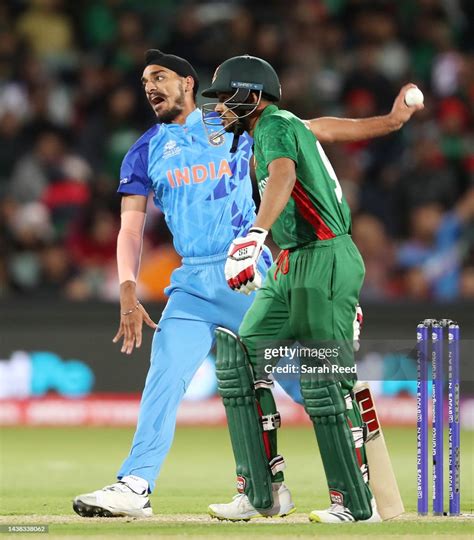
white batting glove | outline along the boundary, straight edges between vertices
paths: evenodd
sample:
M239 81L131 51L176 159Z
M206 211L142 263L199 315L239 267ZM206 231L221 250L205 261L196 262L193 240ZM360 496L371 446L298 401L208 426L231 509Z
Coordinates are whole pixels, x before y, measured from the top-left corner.
M225 266L225 277L230 288L237 291L248 295L254 290L258 289L262 284L262 278L257 269L257 263L262 251L263 247L268 231L253 226L249 231L247 236L238 238L233 241L229 249Z
M360 348L360 335L363 323L363 314L361 306L357 303L355 317L353 323L353 348L356 353Z

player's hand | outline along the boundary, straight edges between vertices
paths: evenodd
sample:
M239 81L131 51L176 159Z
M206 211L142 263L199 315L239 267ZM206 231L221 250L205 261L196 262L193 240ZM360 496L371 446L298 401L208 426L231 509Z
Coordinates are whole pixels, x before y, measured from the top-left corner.
M416 84L410 83L404 86L403 86L395 100L390 114L390 115L399 128L400 127L405 124L411 117L414 113L424 108L424 104L420 104L411 106L407 106L405 102L405 95L408 89L411 88L416 87Z
M234 290L249 295L252 291L261 287L262 282L262 278L257 269L257 263L263 248L268 231L255 227L249 230L247 236L238 238L233 241L229 249L225 266L225 275L228 285Z
M363 323L363 314L361 306L357 303L355 317L353 323L353 348L356 353L360 347L360 335Z
M142 327L144 323L151 328L156 329L157 325L150 317L144 307L139 303L136 309L129 313L125 315L123 314L130 310L125 309L121 309L121 315L119 328L117 333L113 339L113 343L117 343L123 337L121 352L130 355L133 351L134 347L139 348L142 342Z

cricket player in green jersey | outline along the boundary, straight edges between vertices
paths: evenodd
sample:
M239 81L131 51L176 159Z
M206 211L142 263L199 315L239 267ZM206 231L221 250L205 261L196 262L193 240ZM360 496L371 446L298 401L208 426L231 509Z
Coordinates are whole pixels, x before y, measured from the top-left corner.
M259 290L236 335L224 328L217 328L217 352L216 369L220 394L225 406L237 470L238 495L229 504L213 504L208 508L212 516L222 519L240 520L273 515L285 515L295 511L290 494L283 482L284 459L277 452L276 430L281 423L271 391L272 382L263 357L258 350L263 342L286 340L301 342L339 342L344 350L336 362L352 371L355 363L352 348L359 295L365 271L361 256L351 237L351 215L336 175L320 144L308 125L291 113L277 107L281 92L277 74L267 62L256 57L240 56L226 61L216 69L211 87L202 95L220 99L215 109L226 131L233 131L236 139L246 130L254 137L254 161L261 202L255 222L246 235L233 241L229 249L225 272L228 286L241 293ZM325 471L331 505L328 510L314 510L309 516L312 521L330 523L381 520L369 485L369 474L364 447L364 428L358 407L351 394L355 379L311 375L301 375L300 383L305 409L313 423ZM404 104L402 92L395 102L397 114L389 121L379 117L359 121L357 136L365 129L368 137L381 135L398 128L421 106L409 107ZM256 267L265 240L270 228L274 241L283 250L267 275L263 284ZM351 140L351 120L342 120L341 129L348 129L347 140ZM216 114L205 116L205 122L215 123Z

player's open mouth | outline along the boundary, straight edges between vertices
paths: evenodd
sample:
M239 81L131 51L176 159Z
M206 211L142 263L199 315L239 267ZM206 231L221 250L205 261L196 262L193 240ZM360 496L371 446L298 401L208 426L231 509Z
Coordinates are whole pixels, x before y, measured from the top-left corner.
M165 98L161 96L155 96L151 98L150 97L150 102L151 102L153 106L157 106L164 102L165 100Z

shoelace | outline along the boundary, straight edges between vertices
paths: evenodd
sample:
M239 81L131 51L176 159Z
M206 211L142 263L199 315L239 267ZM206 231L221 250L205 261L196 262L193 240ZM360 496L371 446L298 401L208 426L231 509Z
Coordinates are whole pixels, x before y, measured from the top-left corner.
M285 249L287 250L282 250L279 254L277 258L276 265L277 265L276 269L274 273L274 278L276 281L278 272L280 272L284 275L288 274L289 268L289 250Z
M233 500L238 500L238 503L241 508L243 504L245 508L252 505L250 503L250 502L247 497L244 493L240 494L237 494L233 496Z

